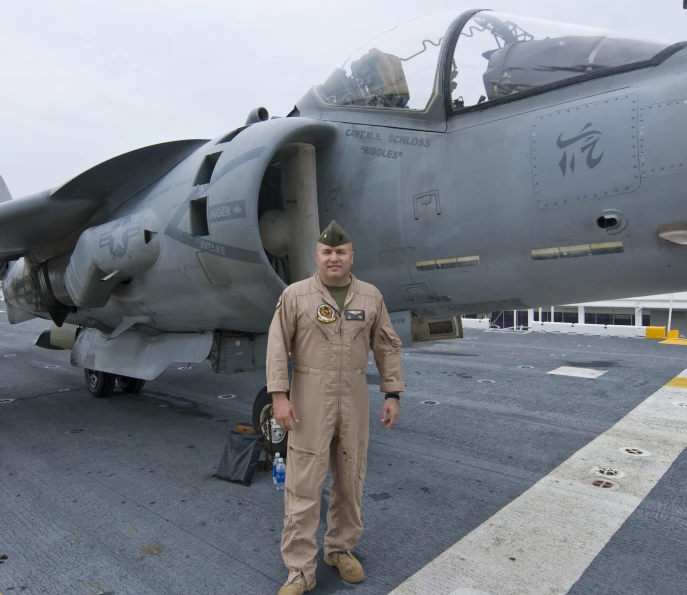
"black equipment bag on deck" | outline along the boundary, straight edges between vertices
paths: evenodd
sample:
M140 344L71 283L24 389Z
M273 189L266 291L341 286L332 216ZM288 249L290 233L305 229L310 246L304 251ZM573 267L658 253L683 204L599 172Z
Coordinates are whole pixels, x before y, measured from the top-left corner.
M262 451L264 438L262 433L250 434L232 430L228 437L223 456L214 477L241 484L246 486L250 486Z

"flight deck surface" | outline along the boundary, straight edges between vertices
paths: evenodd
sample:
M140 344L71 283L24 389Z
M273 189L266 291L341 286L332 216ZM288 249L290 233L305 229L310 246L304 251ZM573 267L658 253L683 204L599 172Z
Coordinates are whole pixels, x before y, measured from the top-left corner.
M402 352L406 384L398 426L386 431L380 424L382 401L378 374L370 357L371 436L363 502L365 533L355 553L363 563L368 578L356 587L345 583L319 557L317 594L475 594L479 593L684 594L687 574L687 405L687 381L672 381L687 369L687 347L659 344L648 340L466 330L464 339L419 344ZM250 421L253 398L264 383L264 371L218 376L206 365L174 365L134 396L117 389L111 399L94 399L85 388L83 371L69 366L69 352L44 350L33 346L46 321L10 326L2 316L0 331L0 468L0 557L1 593L96 595L276 594L286 575L279 552L284 498L273 486L271 473L258 472L250 488L213 479L230 429L238 423ZM603 467L617 475L594 474ZM593 481L610 482L610 487L597 487Z

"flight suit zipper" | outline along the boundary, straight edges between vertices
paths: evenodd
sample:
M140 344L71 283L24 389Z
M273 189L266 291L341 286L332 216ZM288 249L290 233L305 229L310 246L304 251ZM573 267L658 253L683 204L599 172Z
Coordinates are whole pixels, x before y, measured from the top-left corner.
M338 378L337 401L337 417L336 424L338 428L341 417L341 399L342 387L341 383L342 377L343 334L343 321L341 318L341 312L339 315L339 371Z

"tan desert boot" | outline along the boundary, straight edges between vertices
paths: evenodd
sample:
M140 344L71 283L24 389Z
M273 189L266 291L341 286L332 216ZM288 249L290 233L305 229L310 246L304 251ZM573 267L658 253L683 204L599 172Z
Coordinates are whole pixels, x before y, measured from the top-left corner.
M308 592L314 589L316 585L316 579L311 584L307 586L301 583L286 583L279 589L278 595L303 595L303 593Z
M350 583L358 583L364 581L365 575L361 564L352 554L345 552L339 552L330 557L325 554L324 559L325 563L338 569L343 580Z

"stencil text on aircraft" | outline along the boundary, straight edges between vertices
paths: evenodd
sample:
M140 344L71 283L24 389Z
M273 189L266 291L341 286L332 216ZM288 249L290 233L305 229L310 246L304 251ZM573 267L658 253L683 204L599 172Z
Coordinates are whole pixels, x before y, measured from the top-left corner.
M208 210L208 222L214 222L234 219L245 218L246 216L246 200L236 200L212 206Z

